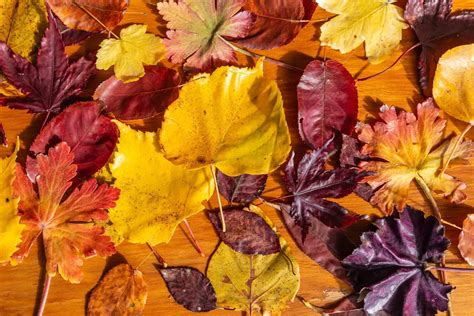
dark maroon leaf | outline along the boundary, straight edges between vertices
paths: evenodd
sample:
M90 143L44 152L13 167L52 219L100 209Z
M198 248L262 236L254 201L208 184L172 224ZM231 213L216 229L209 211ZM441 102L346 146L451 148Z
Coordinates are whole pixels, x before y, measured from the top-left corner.
M56 15L54 15L55 21L64 43L67 46L79 43L86 39L94 34L95 33L75 29L71 29L66 26Z
M362 147L362 143L356 138L343 134L342 135L342 140L339 157L339 162L340 166L345 167L351 167L358 166L359 162L365 158L366 158L366 155L363 155L360 150Z
M338 168L331 170L325 170L325 163L329 156L328 147L332 144L333 138L331 138L320 148L307 153L302 159L297 167L295 165L295 159L293 154L285 169L285 178L288 191L292 194L293 200L289 213L302 229L303 242L306 237L310 224L309 220L311 216L315 216L325 224L331 227L344 227L352 224L358 220L359 216L352 214L343 207L336 203L331 201L325 200L325 198L338 198L346 196L352 192L363 175L353 168Z
M101 114L101 108L99 103L95 102L81 102L70 106L49 122L36 138L29 150L36 155L40 153L46 153L48 149L63 141L71 147L71 151L74 155L74 162L77 166L77 171L78 177L83 178L90 176L96 172L105 165L113 152L118 138L118 130L115 124L107 117ZM27 172L30 179L35 179L36 175L34 163L36 160L30 158L27 161Z
M444 252L448 247L450 242L444 235L444 228L437 219L431 216L424 218L424 213L407 207L404 211L377 221L378 231L364 233L361 238L362 244L351 255L344 259L343 264L348 270L356 291L362 291L361 295L364 297L364 309L370 314L385 312L391 315L434 315L437 310L446 311L448 307L448 299L447 295L453 288L449 285L445 285L438 281L430 272L425 269L427 263L440 263Z
M213 287L210 281L206 276L196 269L189 267L175 267L171 268L160 268L159 270L162 276L165 281L169 291L177 303L194 312L207 312L217 308L217 298Z
M228 176L224 174L219 170L217 170L217 181L220 193L230 202L233 203L234 202L242 204L249 204L262 194L265 187L268 176L266 175L252 175L244 174L240 176L234 177Z
M94 99L102 100L106 105L108 111L114 114L116 118L125 120L134 119L142 119L154 116L165 110L178 97L179 93L180 75L175 70L160 66L148 66L146 70L145 76L134 82L128 83L124 83L113 76L102 83L95 92Z
M334 133L334 129L344 134L351 134L357 122L358 104L357 90L352 75L345 69L343 65L335 61L331 60L324 62L317 60L313 60L306 68L297 87L299 132L303 140L315 148L321 147Z
M415 32L422 46L418 62L419 78L424 95L428 97L432 95L432 84L437 63L442 54L453 47L474 42L474 10L465 10L451 13L452 5L452 0L409 0L407 3L404 16L407 21Z
M219 213L215 210L208 213L211 221L216 229L219 236L222 241L236 251L248 255L256 255L254 254L266 255L279 252L281 249L278 236L272 228L258 215L252 212L237 208L224 211L224 218L226 225L226 233L222 231Z
M6 147L7 145L8 147L8 144L5 131L2 123L0 123L0 145L2 145Z
M49 25L42 40L37 56L36 65L31 64L29 61L16 54L4 43L0 41L0 69L8 80L13 85L26 95L26 98L14 98L5 100L5 104L12 108L25 109L35 113L56 113L60 111L64 101L70 97L79 94L95 70L95 65L93 61L88 60L81 58L74 63L70 63L66 54L63 41L53 18L50 12L49 17Z
M303 20L307 20L311 18L313 13L316 8L315 0L248 0L243 9L251 12L256 16L256 20L252 27L249 35L242 39L237 40L236 42L248 48L261 49L270 49L290 43L297 35L305 24L298 21Z
M324 268L340 279L349 283L346 270L342 265L341 260L348 256L356 247L347 236L343 230L339 228L332 228L324 224L317 218L311 214L307 215L308 229L306 238L303 238L303 227L294 220L284 208L282 208L282 215L288 230L300 249L308 256Z

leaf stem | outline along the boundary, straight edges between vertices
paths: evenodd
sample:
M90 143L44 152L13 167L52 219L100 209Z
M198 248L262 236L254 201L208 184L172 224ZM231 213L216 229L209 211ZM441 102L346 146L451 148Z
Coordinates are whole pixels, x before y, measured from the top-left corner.
M296 298L308 308L315 312L319 313L323 313L324 311L324 309L313 304L308 301L303 297L299 295L297 295Z
M256 14L254 13L255 16L265 18L270 19L287 22L292 23L308 23L315 22L313 23L325 22L329 20L329 18L315 19L293 19L283 18L271 16L260 14Z
M441 222L444 224L459 230L461 231L464 229L450 222L446 221L442 219Z
M168 265L160 254L147 242L148 243L146 243L148 247L154 255L157 260L162 267L166 268Z
M429 265L424 269L427 271L431 270L444 271L454 272L467 273L474 273L474 268L465 268L449 267L445 267L447 266L442 267L434 265Z
M445 162L440 174L441 177L445 172L448 167L449 164L452 159L457 148L465 136L469 131L473 125L472 123L465 128L461 134L457 139L452 150L451 151L446 162Z
M191 241L194 247L199 254L203 257L205 257L206 256L204 252L200 246L191 228L187 219L184 219L183 222L189 235Z
M119 36L118 36L103 23L93 14L86 8L82 5L73 0L73 4L80 8L82 10L94 20L103 27L106 31L117 39L119 39Z
M427 199L429 200L433 213L434 216L440 221L442 221L441 214L438 206L434 198L431 193L430 189L426 183L421 177L417 176L416 175L415 179L418 185L424 194Z
M217 180L216 172L216 168L214 164L211 164L211 169L212 175L214 180L215 188L217 195L218 202L221 220L222 228L223 232L226 232L226 226L225 222L223 208L220 193Z
M46 272L45 280L44 281L42 295L40 305L38 311L37 316L42 316L44 312L48 296L52 278L47 271L48 270L45 270Z

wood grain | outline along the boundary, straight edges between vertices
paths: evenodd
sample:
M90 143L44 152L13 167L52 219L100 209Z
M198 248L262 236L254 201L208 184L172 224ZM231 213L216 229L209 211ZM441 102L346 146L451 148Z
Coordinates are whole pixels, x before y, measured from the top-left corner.
M135 266L139 265L149 286L149 296L144 315L188 315L192 314L172 301L159 273L153 267L154 260L146 246L124 243L118 247L119 253L109 259L93 258L86 260L84 266L85 277L80 285L72 285L58 277L53 279L45 315L79 315L84 314L87 295L100 278L104 270L125 259ZM380 105L384 103L410 110L422 99L417 83L416 58L415 53L411 53L391 70L376 78L358 83L360 120L374 117ZM8 266L0 267L0 315L31 315L39 298L42 279L44 259L36 246L22 265L14 267ZM369 65L365 59L362 47L346 55L321 47L318 40L320 24L310 22L290 45L263 53L303 69L311 59L324 56L342 62L354 76L365 76L375 73L391 64L400 53L395 53L389 60L379 65ZM289 243L301 267L301 295L319 306L339 298L348 289L330 274L307 257L298 249L286 231L277 211L263 205L264 210L275 224L278 230ZM295 150L304 152L304 147L298 136L297 123L296 87L301 73L278 67L266 62L265 69L267 76L276 79L284 97L286 114L292 137L292 143ZM11 145L19 135L27 148L38 132L43 116L36 117L23 111L0 108L0 120L4 125ZM170 243L155 247L170 265L189 265L204 271L208 257L204 258L197 254L182 229L178 229ZM436 197L445 219L460 226L467 213L474 213L474 174L472 165L456 165L449 168L449 173L468 183L467 194L471 197L464 205L451 205L441 197ZM448 279L456 288L451 296L453 315L474 315L474 307L472 303L474 275L448 273ZM143 0L132 0L129 10L121 24L144 23L149 25L149 31L163 36L163 26L154 6ZM188 219L206 254L210 255L216 247L217 238L205 214L201 213ZM352 195L339 201L346 207L356 212L381 215L378 211L356 196ZM446 233L452 242L447 259L451 266L465 266L456 247L459 232L449 226ZM68 49L73 56L96 50L103 37L97 36L86 41L82 46ZM280 197L282 193L278 171L269 181L264 197ZM296 300L288 306L285 315L315 315ZM429 209L419 191L414 186L410 192L410 204L419 208ZM405 30L400 50L410 47L414 42L414 34L409 30ZM109 76L111 72L101 72L89 86L85 96L92 93L97 84ZM142 122L135 122L136 126L148 130L155 130L159 125L159 119ZM448 131L459 133L464 127L463 123L448 117ZM455 0L455 8L474 8L472 0ZM313 18L320 19L331 15L318 8ZM211 315L239 315L229 311L214 311ZM1 157L11 152L11 147L0 149ZM208 206L217 207L216 201L212 200ZM472 140L474 136L473 129L467 137ZM404 2L400 1L399 5L404 6Z

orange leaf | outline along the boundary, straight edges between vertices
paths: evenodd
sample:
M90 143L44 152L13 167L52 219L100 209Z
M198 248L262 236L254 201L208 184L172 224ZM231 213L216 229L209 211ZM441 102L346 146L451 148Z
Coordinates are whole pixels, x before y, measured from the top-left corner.
M466 218L463 223L462 231L460 234L458 247L462 256L469 264L474 266L474 214L469 214Z

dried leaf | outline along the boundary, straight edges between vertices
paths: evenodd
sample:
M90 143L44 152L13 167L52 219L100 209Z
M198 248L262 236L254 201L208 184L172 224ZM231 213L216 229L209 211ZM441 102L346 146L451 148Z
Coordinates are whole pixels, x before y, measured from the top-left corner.
M284 112L281 94L275 81L266 79L263 74L263 59L253 68L220 67L211 74L200 74L182 88L178 99L166 110L160 134L160 142L166 158L176 164L191 168L200 168L213 164L225 174L231 176L237 176L243 174L267 174L276 169L284 162L290 150L290 138Z
M245 174L235 177L227 176L219 170L217 170L217 177L216 177L220 193L231 203L249 204L261 195L264 190L268 176L269 175L253 175Z
M466 218L463 223L462 231L460 234L458 247L460 251L462 256L469 264L474 266L474 214L468 214Z
M141 272L128 264L119 264L107 272L107 273L93 290L87 308L87 316L128 315L141 315L146 305L148 291L146 283Z
M217 308L217 301L214 289L210 281L206 276L196 269L189 267L174 267L172 268L163 268L159 269L162 276L165 281L169 291L177 303L183 306L187 309L194 312L206 312L214 310Z
M6 147L8 146L8 142L4 128L2 123L0 123L0 145L4 145L2 146Z
M145 69L145 75L137 81L125 84L114 76L101 83L94 93L94 98L104 102L108 111L112 113L118 119L126 120L137 119L143 119L151 117L163 112L179 95L179 86L181 79L178 72L169 68L158 66L147 66Z

